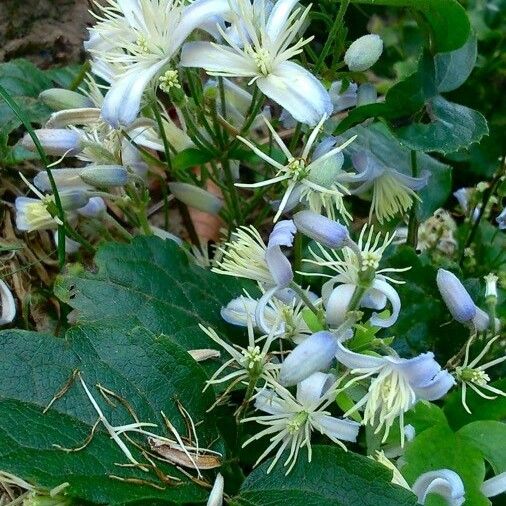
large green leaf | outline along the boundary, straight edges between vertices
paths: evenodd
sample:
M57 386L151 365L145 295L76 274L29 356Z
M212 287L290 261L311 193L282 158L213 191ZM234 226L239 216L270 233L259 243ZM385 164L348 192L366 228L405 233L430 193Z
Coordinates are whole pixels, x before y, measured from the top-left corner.
M388 469L365 457L330 446L315 446L313 450L312 462L308 464L305 452L302 452L296 465L289 475L285 476L286 469L278 464L270 474L265 473L270 462L265 463L249 475L241 488L239 495L232 500L232 506L279 506L283 505L298 506L378 506L404 506L416 504L416 498L411 492L390 483L391 473Z
M495 421L477 421L469 424L460 429L458 433L462 438L466 439L469 444L476 447L482 455L491 465L495 473L499 474L506 471L506 423Z
M422 151L432 151L444 153L451 153L477 142L488 133L487 121L481 113L472 109L448 101L441 96L436 96L427 102L425 107L430 120L428 123L416 123L397 129L395 133L399 140L410 149Z
M23 331L5 331L0 334L0 469L17 475L39 488L50 489L68 481L67 496L97 503L124 504L142 500L144 504L156 501L165 504L204 501L207 492L189 480L172 466L156 461L160 472L181 478L182 482L177 487L163 483L152 469L148 472L121 465L129 462L100 423L89 445L80 451L66 452L54 445L71 449L81 446L91 432L97 416L79 380L74 381L66 393L54 403L47 412L42 412L57 392L61 392L75 370L79 372L110 423L117 426L135 422L133 412L141 422L156 423L157 427L150 430L158 434L173 438L165 426L161 414L162 410L182 435L188 433L177 403L178 399L198 426L200 445L207 448L217 437L217 431L205 411L213 400L211 392L201 393L207 376L186 351L166 338L138 328L123 332L114 328L85 326L72 329L64 339ZM111 406L99 392L98 384L116 393L128 403L128 407L117 400ZM125 442L139 462L149 462L125 437ZM140 444L147 448L146 437L133 437ZM128 481L113 479L111 475Z
M406 7L420 12L426 19L431 28L434 45L437 52L445 52L452 51L459 48L465 43L469 36L470 30L470 24L466 13L464 9L457 0L350 0L354 3L375 5L384 5L398 7Z
M198 324L211 326L219 332L230 333L232 328L221 320L220 311L231 299L240 295L245 284L237 279L212 273L195 265L174 241L164 241L155 237L136 237L130 245L111 243L105 245L98 252L95 259L96 271L67 276L58 281L57 295L76 310L72 318L80 324L89 323L114 326L120 328L143 327L158 335L163 333L170 339L187 350L199 348L215 347L214 343L199 329ZM249 289L255 294L255 287L251 284Z
M384 125L380 123L376 123L367 127L359 126L347 131L345 135L346 139L357 134L357 139L346 148L345 153L350 154L364 150L368 150L385 165L405 174L411 175L411 155L410 150L400 144ZM447 200L451 187L451 169L446 165L423 153L418 153L417 157L419 173L430 172L430 177L427 187L418 192L422 202L418 209L418 217L422 220L427 218Z
M407 447L403 458L406 463L402 468L402 474L411 485L422 474L429 471L435 471L441 469L449 469L455 471L461 478L465 486L466 506L485 506L491 504L479 490L485 477L485 465L480 452L459 435L454 433L446 424L440 424L423 432L414 439Z

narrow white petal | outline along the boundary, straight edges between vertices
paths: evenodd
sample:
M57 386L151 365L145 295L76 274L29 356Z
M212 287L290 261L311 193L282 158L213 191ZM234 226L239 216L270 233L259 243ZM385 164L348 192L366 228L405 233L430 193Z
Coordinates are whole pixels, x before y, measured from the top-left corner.
M216 478L212 489L208 499L207 506L222 506L223 502L224 486L224 480L222 475L219 472Z
M0 279L1 310L0 325L4 325L9 324L13 321L16 315L16 307L14 299L12 294L9 288L5 282Z
M338 343L338 348L336 353L336 357L338 361L350 369L370 369L372 370L381 368L387 363L386 359L382 357L376 357L368 355L365 355L353 352L344 347L339 341Z
M445 370L438 373L430 383L422 387L415 387L414 389L418 398L431 401L442 398L455 384L455 380L453 376Z
M329 325L334 326L339 326L345 320L348 309L350 303L356 288L356 286L352 284L342 284L334 288L326 304L326 320Z
M264 94L282 106L298 121L313 126L317 124L324 115L330 115L332 111L332 106L329 95L319 80L306 70L293 62L285 61L278 65L269 76L257 79L257 85Z
M412 487L413 491L418 498L420 504L424 504L429 494L438 494L447 500L449 506L460 506L465 501L465 494L464 485L459 475L453 471L448 469L440 469L442 470L433 471L422 474L415 482Z
M343 441L356 442L360 426L360 423L345 419L340 419L324 414L318 414L317 419L317 424L316 428L322 433Z
M275 40L280 34L281 30L286 22L292 11L294 7L298 2L300 0L278 0L275 4L268 19L266 27L266 32L269 36L271 40Z
M397 320L401 308L401 304L399 296L396 290L384 280L375 279L372 286L375 289L383 293L390 302L392 306L392 313L390 317L386 319L380 317L377 313L373 313L370 319L371 324L379 327L386 328L392 326Z
M484 481L481 488L482 493L487 497L493 497L505 492L506 492L506 472L504 472L494 477Z

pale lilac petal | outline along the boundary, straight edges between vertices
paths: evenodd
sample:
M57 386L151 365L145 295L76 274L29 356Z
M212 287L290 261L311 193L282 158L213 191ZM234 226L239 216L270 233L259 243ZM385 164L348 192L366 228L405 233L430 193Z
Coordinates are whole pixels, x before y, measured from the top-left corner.
M278 0L275 4L268 19L266 26L266 32L272 42L280 35L281 31L284 26L294 7L298 2L300 0Z
M424 504L429 494L437 494L446 499L449 506L459 506L465 502L465 492L464 485L459 475L453 471L448 469L440 469L442 470L432 471L422 474L415 482L412 487L412 490L418 498L419 504Z
M494 497L505 492L506 492L506 472L504 472L494 477L484 481L481 488L482 493L487 497Z
M227 305L221 309L221 317L228 323L234 325L246 327L248 324L248 318L252 319L252 323L256 328L257 324L255 318L255 312L259 301L243 296L241 296L230 301ZM264 310L265 319L269 322L275 323L277 314L275 310L267 306Z
M312 375L313 373L327 369L330 365L336 352L338 343L336 337L331 333L327 331L321 331L312 335L300 344L296 346L284 361L281 366L279 380L282 385L287 386L295 385Z
M211 73L231 73L235 76L241 77L254 77L257 73L257 69L253 59L239 55L227 46L222 46L206 42L197 41L199 42L188 42L183 46L181 54L181 66L202 68Z
M267 265L276 285L277 289L286 288L291 282L293 278L293 271L290 262L283 253L280 246L274 246L267 249L265 254L265 258Z
M430 172L424 171L420 177L415 177L404 174L393 169L389 169L391 173L395 174L395 178L405 186L413 190L418 191L428 185L428 181L431 176Z
M356 289L356 286L352 284L341 284L333 289L326 303L326 320L329 325L337 327L339 325L344 322L347 314L349 305Z
M439 269L437 275L436 282L441 295L449 311L455 320L461 323L470 323L476 315L476 307L470 295L457 277L452 273L443 269Z
M387 357L387 360L390 361L395 368L403 373L413 387L422 387L430 383L436 375L441 371L441 366L435 361L433 352L427 352L410 359Z
M299 403L307 407L316 406L319 402L322 396L328 388L335 380L334 376L320 372L316 372L304 380L297 384L297 388L296 397Z
M417 397L424 400L433 401L442 398L455 384L455 379L447 370L442 370L432 379L430 383L421 387L415 387L414 389Z
M6 325L11 323L14 319L16 315L16 305L12 293L7 285L4 281L0 279L1 310L0 325Z
M223 502L224 488L224 478L219 472L217 475L211 491L208 499L207 506L222 506Z
M289 197L284 206L283 213L287 213L293 210L301 201L301 197L304 187L304 186L298 183L293 189ZM272 207L274 211L278 211L282 200L276 200L271 202Z
M299 232L327 247L336 249L341 248L346 244L349 239L349 234L347 228L335 221L309 210L304 210L295 214L293 218L293 222Z
M380 317L377 313L373 313L370 319L371 324L383 328L387 328L395 324L398 318L401 307L401 304L399 296L396 290L389 284L385 281L380 279L375 279L373 283L372 288L383 293L391 304L392 308L391 316L387 318Z
M340 80L332 83L329 92L333 106L333 112L337 113L355 106L357 105L357 85L354 83L350 83L344 92L341 93L341 89L343 88L343 82Z
M133 68L113 82L104 100L102 108L102 118L114 128L118 128L121 126L129 126L137 117L139 113L142 97L146 88L150 82L155 76L166 64L170 59L166 58L152 65L141 65Z
M290 61L286 61L279 64L269 76L260 78L256 81L258 86L263 93L286 109L297 121L313 126L319 122L324 115L330 115L332 111L332 106L329 95L319 80L301 66Z
M321 431L321 432L339 440L352 442L356 442L360 428L360 424L354 421L346 419L340 419L324 414L317 413L316 417L317 424L317 429Z
M255 400L255 408L265 412L271 415L279 415L286 414L286 409L284 405L274 391L266 389L263 389L256 395Z
M294 236L297 231L297 228L292 220L283 220L276 223L269 237L268 242L268 248L275 246L282 246L291 247L293 244L293 240Z
M338 342L336 356L337 360L348 368L351 369L366 369L375 370L381 368L387 364L385 357L377 357L369 355L365 355L353 352L344 347L340 342Z
M369 289L362 299L359 306L363 307L376 310L383 310L387 303L387 298L385 294L378 290L374 289Z
M472 320L473 326L474 324L475 329L481 332L485 331L489 326L490 318L488 314L479 307L475 306L476 311L475 315Z

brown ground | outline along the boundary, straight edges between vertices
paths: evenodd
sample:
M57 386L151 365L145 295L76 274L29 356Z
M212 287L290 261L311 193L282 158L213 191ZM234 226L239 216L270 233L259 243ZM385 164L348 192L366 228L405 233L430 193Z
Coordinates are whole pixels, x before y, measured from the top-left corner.
M0 61L6 61L16 58L27 58L42 68L78 63L84 58L82 42L86 37L86 26L92 19L88 12L89 4L87 0L0 0Z

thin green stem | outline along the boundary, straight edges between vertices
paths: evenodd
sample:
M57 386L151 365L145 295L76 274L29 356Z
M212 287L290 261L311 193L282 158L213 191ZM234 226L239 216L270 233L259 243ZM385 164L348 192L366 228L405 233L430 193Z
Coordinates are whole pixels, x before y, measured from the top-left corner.
M79 72L73 80L69 88L72 91L76 91L79 87L85 78L87 74L90 70L91 69L91 65L89 60L86 60L81 67Z
M159 110L156 100L152 107L153 112L158 126L164 147L165 155L166 162L169 173L172 174L173 170L171 156L171 150L173 149L166 135L165 129L163 124L163 120Z
M321 315L319 310L317 309L309 298L307 294L298 284L293 281L289 285L300 298L313 313L319 318Z
M418 239L418 229L419 225L417 217L418 201L415 199L413 199L413 203L410 212L408 227L407 244L411 245L416 251ZM417 153L414 149L411 152L411 171L413 177L418 177L418 172Z

